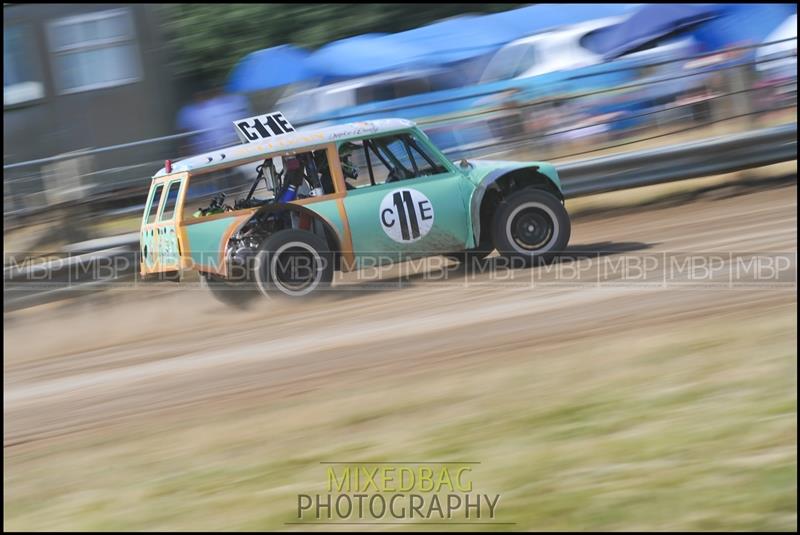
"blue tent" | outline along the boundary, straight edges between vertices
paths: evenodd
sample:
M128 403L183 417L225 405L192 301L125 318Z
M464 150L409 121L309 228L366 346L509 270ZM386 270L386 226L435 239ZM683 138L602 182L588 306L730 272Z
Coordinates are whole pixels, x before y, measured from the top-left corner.
M493 51L511 41L544 30L559 26L587 21L593 19L630 13L639 4L610 4L606 5L576 4L561 5L539 4L532 6L491 15L478 16L469 14L447 19L414 29L392 34L366 34L334 42L322 47L309 58L308 65L321 75L330 78L356 77L403 68L449 64L474 58Z
M718 16L718 9L711 5L667 4L652 4L641 8L622 23L599 30L592 36L591 49L596 52L603 55L604 59L611 60L650 41L667 35L674 31L708 21Z
M731 46L754 45L762 42L790 16L798 11L796 4L716 4L721 16L698 29L694 36L705 49L711 51Z
M412 43L425 49L425 58L444 64L467 60L493 51L511 41L542 31L557 27L605 17L621 15L632 12L639 4L568 4L564 5L552 4L539 4L518 9L484 16L464 15L448 19L410 30L386 36L386 40L399 44Z
M484 20L503 23L513 35L508 41L523 37L558 27L602 18L630 14L642 4L536 4L531 6L484 16Z
M311 55L306 62L307 67L322 76L333 78L342 78L363 76L405 67L422 66L431 63L423 58L425 51L413 43L400 43L385 39L386 34L371 33L335 41L322 47Z
M257 51L245 57L234 69L229 79L228 90L243 92L272 88L317 77L325 81L364 76L404 68L428 67L461 62L482 56L513 40L544 30L603 17L626 14L640 4L537 4L523 8L484 16L464 15L395 34L365 34L329 43L310 55L304 50L287 45Z
M481 55L494 50L517 37L503 22L492 20L485 16L463 15L384 37L384 41L397 45L411 44L420 49L426 61L441 64L445 64L460 61Z
M307 51L288 45L282 45L257 51L247 55L236 65L228 79L228 83L226 89L230 92L249 92L277 87L313 78L315 73L305 65L309 55Z

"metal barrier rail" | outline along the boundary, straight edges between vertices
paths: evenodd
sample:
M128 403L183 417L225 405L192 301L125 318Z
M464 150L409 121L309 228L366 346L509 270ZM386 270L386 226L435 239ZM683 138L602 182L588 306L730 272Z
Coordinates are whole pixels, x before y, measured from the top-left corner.
M723 136L665 147L565 163L556 166L561 178L565 195L569 198L737 171L797 159L797 123ZM78 256L20 268L16 267L4 269L4 282L8 282L4 291L5 311L19 309L57 299L81 295L94 288L115 280L132 278L136 275L131 271L138 248L138 234L134 233L123 239L115 240L112 247ZM100 281L88 280L70 276L70 272L79 261L91 264L117 256L127 258L129 268L114 278L106 278ZM30 280L33 274L38 281L45 278L51 282L38 292L35 288L26 289L24 280ZM82 252L91 245L87 242L87 247L79 248Z
M556 165L567 197L574 197L724 173L773 164L797 159L797 123L785 125L691 142L670 146L572 162Z
M125 149L144 145L164 142L188 137L213 130L214 129L205 129L201 130L180 133L172 135L131 142L127 143L91 149L81 150L77 151L34 160L25 161L11 164L3 164L3 171L19 168L56 162L71 159L80 156L89 156L117 150Z
M750 117L761 114L781 111L796 108L796 104L779 106L757 111L728 116L698 124L665 132L661 132L645 137L619 142L609 145L603 145L568 154L551 155L544 159L549 161L562 160L590 154L597 152L610 150L685 133L702 128L726 122ZM476 158L488 158L484 149L492 149L502 145L500 152L506 152L518 149L527 145L532 141L583 128L612 124L613 119L604 123L598 123L579 128L564 130L560 132L550 132L540 135L536 135L525 138L516 139L502 144L491 144L475 147L470 150L480 153ZM442 152L449 156L457 154L457 148ZM461 159L454 156L453 159Z
M506 152L529 146L533 142L575 131L598 126L606 126L617 122L646 117L650 117L692 107L692 103L679 104L608 119L591 124L554 131L547 131L511 137L502 141L493 140L484 145L472 146L464 153L465 147L455 147L442 151L452 159L470 157L487 158L486 150L496 149L500 152ZM588 155L595 152L613 149L682 133L727 121L794 108L796 103L782 106L761 109L740 114L727 116L686 127L645 137L592 148L569 154L547 155L544 159L551 161ZM119 180L104 187L96 186L89 198L81 202L85 204L116 198L119 191L145 183L149 175L133 179ZM34 216L49 212L55 205L51 204L33 208L7 211L4 216ZM155 169L162 161L158 160L108 170L94 171L78 176L81 180L88 176L99 175L108 172L149 166ZM761 88L751 87L746 89L714 95L705 99L706 103L736 95L744 95L760 91ZM796 85L796 80L788 80L773 85L772 87L786 87ZM536 104L526 104L515 108L515 112L520 112ZM28 179L28 177L5 179L6 184ZM130 211L142 208L139 206L133 206L126 209ZM488 115L483 110L478 115ZM439 126L438 122L430 126Z

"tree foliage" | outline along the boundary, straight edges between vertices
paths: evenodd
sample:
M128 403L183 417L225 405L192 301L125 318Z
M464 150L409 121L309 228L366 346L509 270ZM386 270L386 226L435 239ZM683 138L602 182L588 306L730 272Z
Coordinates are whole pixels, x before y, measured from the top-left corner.
M171 50L173 70L179 77L203 80L212 84L222 84L233 66L248 53L265 48L282 44L292 44L312 49L338 39L371 32L393 33L417 27L441 19L467 13L477 14L502 11L519 7L520 4L229 4L167 4L162 6L167 40Z

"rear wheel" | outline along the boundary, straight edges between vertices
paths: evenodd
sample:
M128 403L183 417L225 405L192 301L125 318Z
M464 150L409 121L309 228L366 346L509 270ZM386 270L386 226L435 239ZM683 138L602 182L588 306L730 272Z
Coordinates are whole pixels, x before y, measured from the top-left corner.
M334 267L334 255L324 238L307 231L293 229L280 231L268 237L262 244L256 257L255 268L256 280L259 288L264 295L280 295L296 298L318 293L321 288L327 288L333 279Z
M223 278L213 275L205 273L201 273L201 286L207 288L217 300L229 306L236 308L245 308L259 296L258 290L251 284L243 283L233 283Z
M549 192L535 189L524 189L510 195L500 203L495 214L493 224L493 240L498 251L504 257L521 259L527 265L549 261L566 247L571 233L571 225L566 209L560 200Z

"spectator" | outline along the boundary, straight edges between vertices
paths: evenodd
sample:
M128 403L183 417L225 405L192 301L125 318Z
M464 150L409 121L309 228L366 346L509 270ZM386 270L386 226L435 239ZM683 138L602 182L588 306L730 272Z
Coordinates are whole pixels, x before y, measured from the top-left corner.
M210 130L190 136L183 145L184 155L188 156L207 152L239 142L233 126L233 121L251 115L246 97L238 94L226 94L217 89L196 92L194 102L185 106L179 111L177 119L177 127L180 132L190 132L208 129Z
M251 115L248 101L244 95L223 93L220 89L213 89L201 90L194 94L194 102L182 107L177 116L177 129L181 132L192 132L206 130L186 138L182 144L182 156L189 157L240 143L233 124L234 121ZM258 162L218 172L213 184L214 189L230 191L241 186L254 176Z

